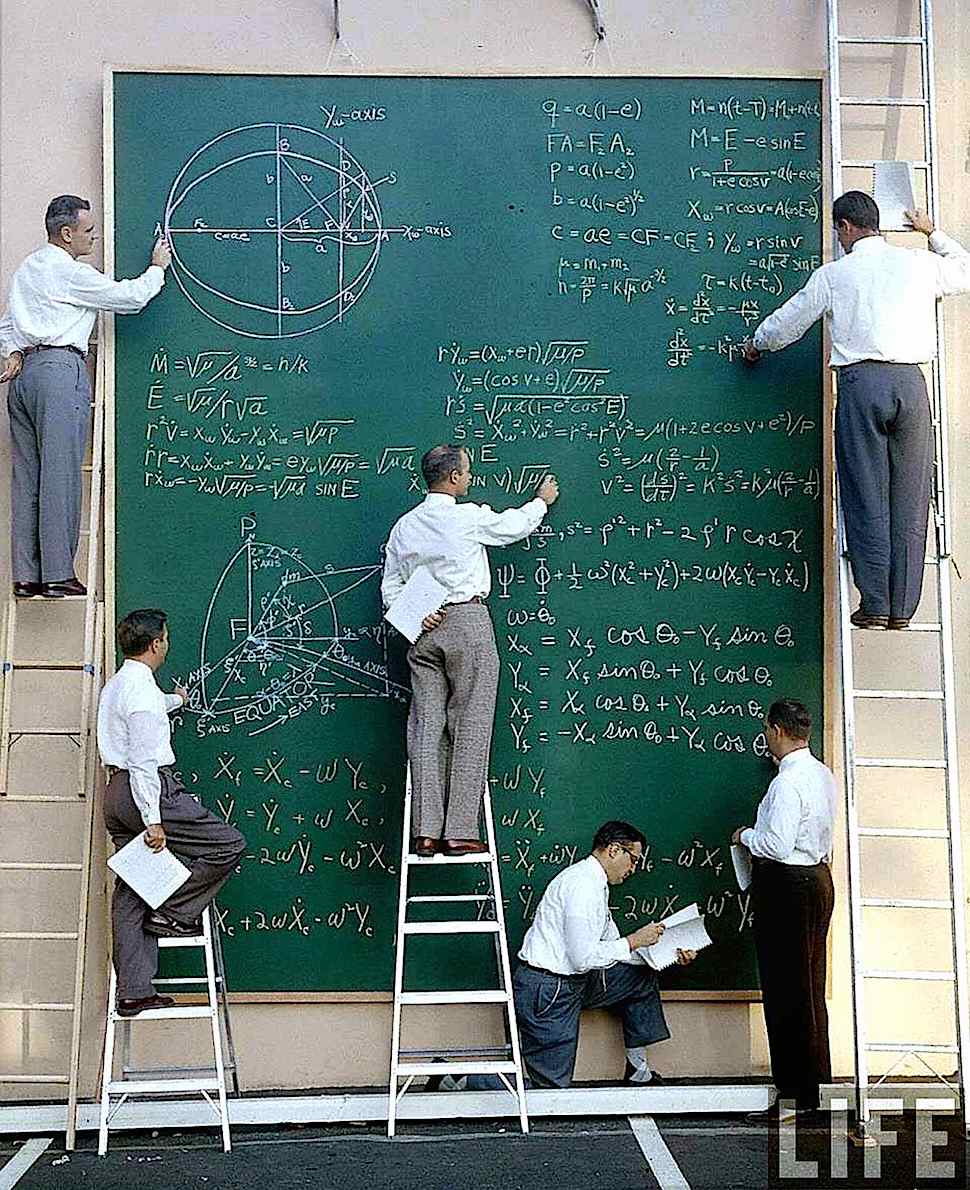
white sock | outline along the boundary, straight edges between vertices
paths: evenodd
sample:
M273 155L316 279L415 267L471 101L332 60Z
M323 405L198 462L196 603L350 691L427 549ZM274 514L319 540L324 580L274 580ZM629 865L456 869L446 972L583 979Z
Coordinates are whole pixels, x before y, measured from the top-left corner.
M646 1047L629 1047L625 1049L626 1059L634 1069L631 1078L632 1083L645 1084L651 1082L653 1075L646 1054Z

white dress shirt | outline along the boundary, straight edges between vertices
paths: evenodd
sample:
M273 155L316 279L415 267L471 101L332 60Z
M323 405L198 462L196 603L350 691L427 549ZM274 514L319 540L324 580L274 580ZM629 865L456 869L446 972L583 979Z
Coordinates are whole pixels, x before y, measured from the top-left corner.
M807 746L789 753L781 760L779 768L758 808L755 827L743 830L740 839L754 856L792 865L811 866L829 858L832 850L833 823L836 804L836 789L834 776L826 766L816 759Z
M75 259L64 249L49 243L27 257L15 271L11 284L7 310L0 321L0 354L7 356L11 351L34 345L73 346L86 354L97 311L102 310L137 314L160 291L164 283L164 269L152 264L136 279L114 281L90 265Z
M467 502L459 503L450 494L429 492L422 503L402 516L393 526L387 544L381 592L385 608L391 604L416 569L424 565L448 593L447 603L464 603L476 596L487 597L491 588L491 578L485 546L505 546L525 538L540 524L547 510L547 504L538 496L521 507L495 513L489 506Z
M573 975L610 967L618 962L643 963L639 956L631 953L628 942L622 938L609 910L609 885L605 871L595 856L592 855L559 873L546 888L519 952L519 958L530 965L561 975Z
M815 270L803 288L761 323L752 337L758 351L778 351L800 338L822 314L829 317L831 345L830 366L838 368L863 360L903 363L924 363L936 356L935 302L938 297L970 291L970 255L959 243L937 230L929 236L929 251L892 247L880 236L868 236L855 241L850 253Z
M99 700L97 733L99 750L103 764L129 771L132 797L146 825L161 823L159 801L160 793L159 766L175 764L175 757L171 745L169 713L183 704L178 694L165 694L160 690L150 667L139 661L126 659L120 669L104 686Z

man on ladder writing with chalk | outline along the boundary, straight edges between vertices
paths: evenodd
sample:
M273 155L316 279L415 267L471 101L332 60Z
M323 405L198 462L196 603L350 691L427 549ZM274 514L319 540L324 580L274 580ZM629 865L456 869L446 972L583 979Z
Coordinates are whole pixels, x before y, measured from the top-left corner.
M381 591L385 607L390 607L416 570L425 567L445 591L443 606L423 619L424 631L407 651L412 680L412 700L408 723L408 746L414 798L413 828L414 850L420 856L484 853L488 846L479 840L479 809L487 773L500 664L486 601L492 585L486 547L507 545L523 539L536 529L560 492L554 475L545 476L534 498L521 507L495 513L489 506L462 502L472 481L469 452L459 446L443 444L431 448L420 462L428 493L423 502L396 521L388 538Z

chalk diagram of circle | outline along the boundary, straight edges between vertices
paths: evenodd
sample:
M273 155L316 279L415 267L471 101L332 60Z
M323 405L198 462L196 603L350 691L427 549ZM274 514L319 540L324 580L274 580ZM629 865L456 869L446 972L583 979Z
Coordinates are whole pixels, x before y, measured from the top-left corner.
M189 709L208 722L226 716L255 735L285 722L327 700L374 698L407 701L408 689L388 678L386 637L372 625L381 566L371 565L315 570L297 552L250 538L231 556L217 582L207 608L201 635L199 679L190 689Z
M200 313L220 327L257 340L301 337L340 321L364 293L376 269L382 244L405 228L385 228L376 187L396 180L392 172L374 182L341 141L301 125L265 122L225 131L196 150L177 174L166 201L163 230L173 252L171 272L181 292Z

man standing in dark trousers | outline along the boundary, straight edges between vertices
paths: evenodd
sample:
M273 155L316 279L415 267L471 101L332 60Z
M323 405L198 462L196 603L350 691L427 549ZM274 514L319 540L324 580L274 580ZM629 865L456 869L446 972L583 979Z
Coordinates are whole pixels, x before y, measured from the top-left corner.
M812 755L809 745L812 719L804 704L790 698L773 703L766 716L765 732L770 753L778 763L778 771L758 809L755 826L736 830L731 842L744 844L752 854L754 871L752 884L753 922L773 1078L779 1093L779 1105L765 1113L753 1113L752 1119L817 1111L820 1085L832 1081L825 993L827 934L835 900L829 864L836 799L835 779L829 769ZM781 1104L793 1100L794 1108Z
M52 200L46 212L47 244L30 255L13 274L7 310L0 321L0 353L4 358L0 382L10 381L8 401L12 454L12 563L14 596L54 598L86 594L73 569L79 535L82 491L81 472L90 415L91 395L85 357L98 310L136 314L161 290L172 255L164 239L156 242L148 269L136 279L115 281L77 258L91 254L97 236L88 201L65 194Z
M852 190L834 201L833 219L844 256L817 269L800 291L759 325L745 350L745 360L754 364L764 351L778 351L800 338L821 315L828 315L831 340L831 366L837 370L836 459L849 558L862 602L850 618L857 628L906 629L919 601L922 587L933 461L933 433L925 380L920 366L936 356L935 304L938 297L970 291L970 253L937 229L923 211L906 212L914 229L928 236L930 253L889 246L879 233L879 210L871 196Z
M521 507L495 513L488 505L457 502L466 496L472 479L469 452L456 445L438 445L427 452L420 465L429 491L424 501L394 524L387 543L381 592L385 607L390 605L416 570L424 566L447 592L445 607L424 619L424 632L407 652L412 681L412 699L408 722L408 750L413 788L413 845L417 855L482 853L488 849L479 839L479 810L487 773L499 674L499 661L493 628L486 602L492 585L486 548L520 541L535 530L559 494L555 477L546 476L533 499Z
M117 976L119 1016L134 1016L145 1009L168 1006L172 998L156 995L152 984L157 968L158 936L189 937L201 932L200 914L221 889L245 850L245 840L236 828L220 820L190 795L175 774L168 714L185 704L186 691L164 694L155 682L155 674L167 657L169 642L166 615L156 608L131 612L118 626L118 642L126 661L105 685L98 706L98 743L101 756L111 775L104 795L104 820L117 850L142 833L153 852L169 846L174 855L192 871L187 881L154 912L121 878L116 878L112 903L113 959Z

